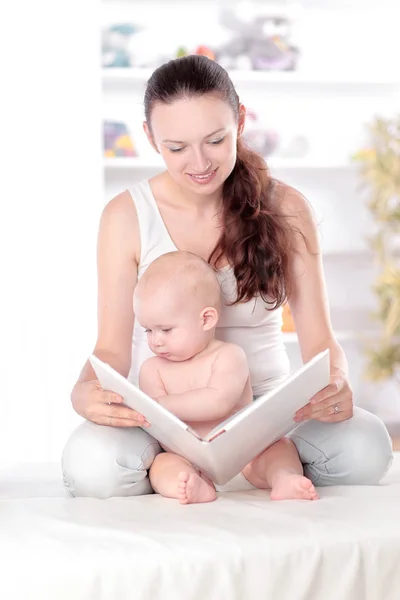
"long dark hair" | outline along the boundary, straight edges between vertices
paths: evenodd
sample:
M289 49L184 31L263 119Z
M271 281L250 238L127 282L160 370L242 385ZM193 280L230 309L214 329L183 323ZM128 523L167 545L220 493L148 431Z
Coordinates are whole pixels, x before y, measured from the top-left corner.
M276 191L266 163L261 156L246 146L242 139L238 137L236 165L223 185L223 228L219 241L208 259L211 264L216 264L224 256L233 268L237 282L237 296L236 303L248 301L258 295L274 309L283 304L290 293L289 287L288 266L292 243L293 231L274 196ZM169 61L155 70L148 81L144 97L145 117L150 129L151 113L156 103L171 103L178 99L207 94L217 94L234 110L235 118L239 119L239 97L228 74L217 62L200 55L190 55Z

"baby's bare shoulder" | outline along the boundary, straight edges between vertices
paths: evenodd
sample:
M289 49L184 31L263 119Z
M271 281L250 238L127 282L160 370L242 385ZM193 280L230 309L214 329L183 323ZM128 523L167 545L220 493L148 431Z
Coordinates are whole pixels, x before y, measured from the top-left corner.
M139 372L141 376L145 376L153 374L153 373L158 371L159 373L162 364L162 360L159 356L155 356L149 358L144 361L140 368Z
M240 365L247 364L247 358L245 353L243 349L239 345L231 343L225 342L221 342L217 352L216 358L216 362L226 364L231 363L229 364Z

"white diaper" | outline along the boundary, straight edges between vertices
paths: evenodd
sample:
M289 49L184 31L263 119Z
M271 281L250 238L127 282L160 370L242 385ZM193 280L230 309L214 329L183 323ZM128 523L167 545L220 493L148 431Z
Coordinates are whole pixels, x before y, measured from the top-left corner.
M227 492L246 491L258 489L246 479L242 472L238 474L225 484L220 486L214 483L215 488L217 492Z

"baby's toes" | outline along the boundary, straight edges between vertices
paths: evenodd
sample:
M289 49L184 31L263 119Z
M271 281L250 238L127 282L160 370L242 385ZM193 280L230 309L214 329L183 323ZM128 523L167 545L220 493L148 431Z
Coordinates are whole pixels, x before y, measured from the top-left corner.
M180 472L178 475L178 483L181 484L187 484L190 474L191 473L185 472Z
M317 499L318 495L312 482L306 479L307 480L302 480L301 485L301 490L305 498L310 499Z

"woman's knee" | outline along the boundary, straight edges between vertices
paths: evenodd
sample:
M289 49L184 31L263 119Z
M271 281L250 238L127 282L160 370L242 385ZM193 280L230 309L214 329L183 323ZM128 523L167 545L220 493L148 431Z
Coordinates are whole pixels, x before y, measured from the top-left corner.
M62 457L62 466L64 483L68 491L74 496L87 496L101 498L106 498L114 496L129 496L147 494L153 492L146 474L155 457L161 450L157 441L144 431L138 428L124 429L97 425L86 420L71 435L64 449Z
M316 421L308 421L298 426L290 435L297 448L306 473L316 485L376 485L386 473L393 459L392 444L386 428L382 421L372 413L356 407L352 418L335 424Z
M383 478L392 463L393 457L392 442L385 425L377 416L372 413L356 407L354 413L354 417L348 422L351 426L344 442L344 447L351 471L354 484L375 485Z

